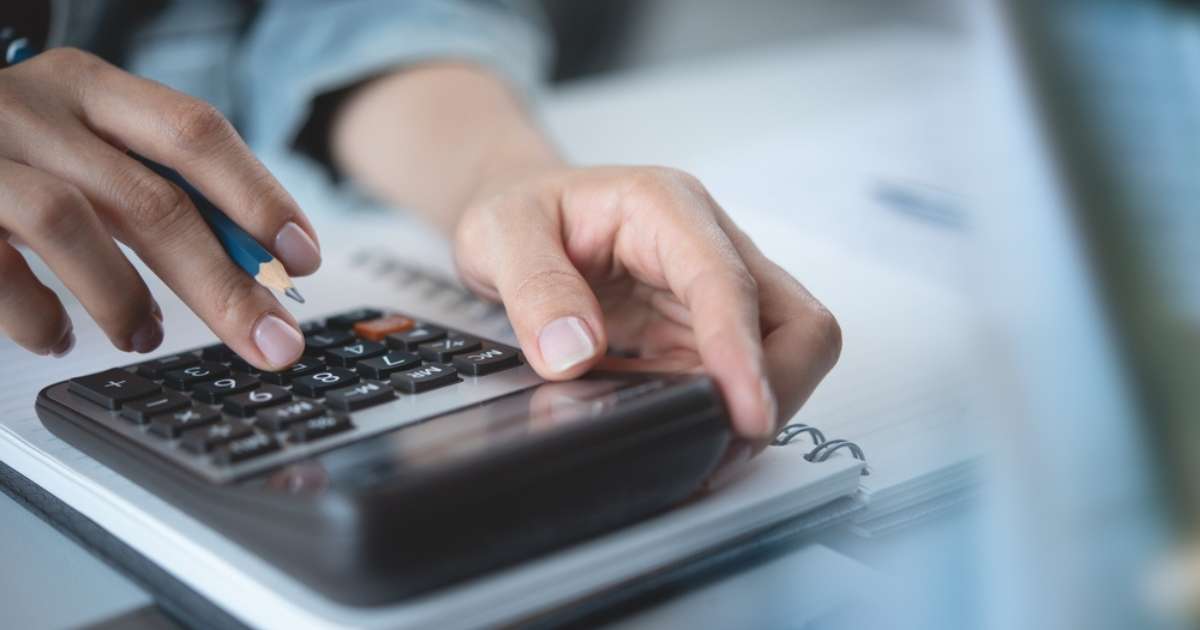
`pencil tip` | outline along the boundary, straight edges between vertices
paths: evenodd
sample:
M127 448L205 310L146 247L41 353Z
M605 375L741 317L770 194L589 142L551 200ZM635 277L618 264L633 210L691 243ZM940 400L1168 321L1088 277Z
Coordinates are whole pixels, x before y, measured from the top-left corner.
M303 297L295 287L291 287L284 291L285 295L300 303L305 303L305 299Z

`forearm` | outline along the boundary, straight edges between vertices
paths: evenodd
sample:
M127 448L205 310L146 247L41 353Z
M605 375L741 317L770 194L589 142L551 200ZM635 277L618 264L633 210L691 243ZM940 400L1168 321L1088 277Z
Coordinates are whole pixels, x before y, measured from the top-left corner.
M330 127L331 148L337 167L378 197L398 206L414 209L449 234L469 201L522 175L561 165L560 157L504 82L478 67L451 63L433 63L406 69L364 85L348 97L339 108Z

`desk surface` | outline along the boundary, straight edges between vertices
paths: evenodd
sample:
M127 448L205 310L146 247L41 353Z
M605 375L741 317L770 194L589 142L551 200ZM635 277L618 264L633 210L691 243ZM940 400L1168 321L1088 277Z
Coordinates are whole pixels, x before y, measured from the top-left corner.
M808 118L800 131L813 129L812 118L858 105L866 116L883 95L903 89L893 75L907 53L915 64L946 56L923 35L890 31L861 35L865 48L852 42L815 52L809 46L739 54L735 60L718 60L571 85L546 100L545 119L571 155L583 162L656 162L677 165L720 179L718 198L750 198L749 204L793 194L790 190L739 189L738 182L713 170L713 155L727 151L730 161L753 162L763 142L797 132L797 119ZM638 628L687 619L719 620L733 626L792 625L816 595L850 603L861 593L868 565L890 576L905 576L903 589L892 591L881 582L873 593L900 593L914 619L937 619L936 626L967 627L966 566L974 515L970 509L886 538L867 540L835 531L780 558L614 622L619 627ZM65 627L101 622L153 604L137 587L6 496L0 495L0 559L0 609L5 627ZM820 627L853 627L846 621L878 607L848 607L842 616L826 617ZM629 133L613 134L614 124L629 129ZM936 66L930 73L936 76L945 66Z

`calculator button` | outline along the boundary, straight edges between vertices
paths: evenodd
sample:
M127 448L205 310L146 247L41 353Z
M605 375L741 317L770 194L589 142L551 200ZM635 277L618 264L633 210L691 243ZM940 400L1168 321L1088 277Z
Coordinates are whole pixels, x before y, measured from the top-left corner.
M232 419L189 430L183 433L179 444L184 450L198 454L208 452L217 446L236 439L244 438L253 434L253 428L243 420Z
M299 395L316 398L323 396L325 391L357 383L359 379L358 375L352 371L342 368L328 368L309 375L299 377L293 380L293 392Z
M233 440L218 449L213 456L213 462L221 465L236 463L260 455L279 450L280 446L274 438L260 433L253 433L251 435Z
M160 391L160 387L152 381L145 379L123 369L114 368L93 374L72 379L69 386L69 391L111 409L117 409L125 402L154 394Z
M239 356L234 356L229 361L230 367L236 372L258 376L262 371L250 364Z
M221 419L221 415L216 411L210 408L201 406L196 406L174 412L168 415L152 417L149 427L151 433L167 438L175 438L187 430L215 423Z
M481 342L473 337L462 335L454 335L438 341L420 345L418 349L420 356L427 361L442 363L449 363L454 355L477 350L481 348Z
M163 374L164 385L179 390L186 390L191 388L196 384L227 376L230 372L229 368L219 363L208 361L180 369L168 371Z
M284 429L292 423L322 415L325 411L320 404L309 401L295 401L289 403L259 410L257 414L257 423L273 431L279 431Z
M405 332L388 335L386 339L389 346L398 349L412 352L417 350L418 345L444 338L447 334L444 329L432 325L421 324Z
M360 321L376 319L381 317L382 313L378 310L367 308L361 308L328 318L325 322L326 328L337 329L350 329L355 324Z
M309 321L300 323L300 329L303 335L307 335L324 331L325 329L323 322L317 321Z
M208 361L224 362L230 360L235 354L227 345L218 343L201 349L201 358Z
M183 368L199 363L199 359L191 353L181 353L147 361L137 366L138 374L147 378L157 379L162 378L163 373L167 371Z
M392 373L420 365L420 359L417 355L405 352L391 351L381 356L361 361L356 364L356 370L362 377L378 380L387 380Z
M326 403L329 407L344 411L352 411L383 403L395 399L395 391L390 387L371 382L367 382L326 392Z
M394 373L391 378L391 384L405 393L417 393L455 383L459 381L454 368L448 366L434 365L426 365L420 368Z
M260 382L256 377L242 374L234 374L217 380L200 383L194 386L192 390L193 396L198 400L210 403L219 403L224 397L246 391L259 386Z
M351 429L353 425L348 418L338 415L321 415L295 424L290 427L288 438L290 442L303 443L332 434Z
M188 398L175 392L165 391L148 397L128 402L122 408L121 415L127 419L137 424L145 424L150 421L151 417L179 410L190 406L191 402Z
M256 389L224 397L223 411L232 415L246 417L253 416L258 409L284 402L291 400L292 396L291 392L281 387L270 385L264 385Z
M327 363L332 366L347 367L353 367L359 360L371 358L381 355L386 351L386 346L380 342L355 340L355 342L345 345L329 349L325 353Z
M325 351L331 348L348 344L354 342L354 337L347 332L339 330L330 330L305 336L306 343L305 354L314 355L323 355Z
M381 341L391 334L406 332L414 327L415 323L412 319L401 315L389 315L377 319L365 320L354 324L353 329L355 335L361 338L373 341Z
M285 370L277 372L261 372L258 377L264 381L278 385L287 385L296 377L313 373L324 368L324 362L318 357L309 357L305 356Z
M453 359L453 364L460 373L472 376L481 376L514 367L520 363L519 354L514 348L496 346L481 350L455 355Z

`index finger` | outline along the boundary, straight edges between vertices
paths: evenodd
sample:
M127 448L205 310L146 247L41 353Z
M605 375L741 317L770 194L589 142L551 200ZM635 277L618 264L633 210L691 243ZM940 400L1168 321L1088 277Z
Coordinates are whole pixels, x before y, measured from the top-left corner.
M281 261L291 275L306 275L316 270L320 263L320 253L314 229L293 199L248 148L231 124L211 105L155 82L132 75L102 62L96 62L91 78L81 90L80 104L85 122L103 136L178 171L237 223Z

